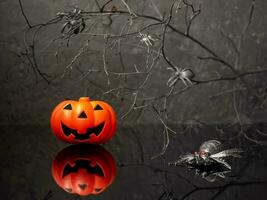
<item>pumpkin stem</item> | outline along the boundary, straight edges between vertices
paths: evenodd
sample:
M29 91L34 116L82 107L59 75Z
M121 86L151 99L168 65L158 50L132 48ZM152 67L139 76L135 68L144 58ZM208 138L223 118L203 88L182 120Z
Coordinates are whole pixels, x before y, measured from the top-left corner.
M81 97L80 96L79 101L90 101L90 98L88 97Z

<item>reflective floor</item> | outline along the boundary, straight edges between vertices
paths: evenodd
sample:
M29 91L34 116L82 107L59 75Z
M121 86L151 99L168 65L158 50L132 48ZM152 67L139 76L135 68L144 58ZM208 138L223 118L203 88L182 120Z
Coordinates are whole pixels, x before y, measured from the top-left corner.
M258 133L253 138L260 142L259 145L248 140L242 135L238 135L233 131L223 131L210 126L193 127L187 128L178 126L173 128L179 133L174 137L170 137L170 144L164 156L154 159L150 159L161 151L163 143L162 126L149 125L136 128L128 127L119 127L116 135L108 144L100 146L93 145L69 145L57 140L51 131L49 126L0 126L1 136L0 154L1 158L0 167L1 199L18 200L35 199L42 200L46 199L57 200L62 199L66 200L83 199L130 199L159 200L170 199L267 199L267 149ZM232 171L226 174L225 178L213 176L210 178L204 177L184 167L176 166L169 166L168 162L174 161L180 155L198 150L200 143L212 139L220 140L227 147L244 149L243 157L231 160ZM248 129L249 134L253 134L257 130L265 131L267 126L260 124ZM78 193L84 196L71 193Z

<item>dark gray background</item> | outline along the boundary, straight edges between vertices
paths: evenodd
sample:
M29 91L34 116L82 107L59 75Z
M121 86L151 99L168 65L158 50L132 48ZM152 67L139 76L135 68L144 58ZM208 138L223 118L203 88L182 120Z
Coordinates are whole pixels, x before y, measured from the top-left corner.
M1 134L0 169L1 199L43 199L48 192L52 191L52 199L75 199L72 195L67 194L54 183L50 173L50 168L53 157L62 149L68 145L56 140L49 127L49 117L54 106L64 99L77 99L81 96L87 95L94 99L101 99L109 102L118 114L118 130L116 136L105 146L115 157L118 167L118 173L114 184L104 193L96 197L88 197L83 199L159 199L164 192L172 192L175 198L182 199L193 188L188 180L198 186L195 192L189 195L187 199L266 199L266 146L266 136L260 134L256 131L266 132L266 72L246 76L247 83L253 88L254 93L247 90L240 80L232 81L222 81L195 86L182 94L171 97L168 102L168 119L161 115L167 125L177 132L176 136L170 138L170 143L164 158L150 159L161 151L163 144L163 125L153 110L149 108L130 112L125 118L120 119L128 110L133 100L133 91L127 89L107 94L104 93L123 84L123 77L111 76L111 84L107 84L107 78L104 72L92 73L85 77L81 75L90 69L103 69L103 57L104 38L99 36L91 38L87 52L73 64L73 69L61 78L65 68L84 45L88 35L84 34L72 37L67 48L65 40L61 46L59 41L49 43L55 38L59 37L63 21L46 27L39 31L35 41L35 57L40 70L49 75L49 85L40 75L35 73L27 58L26 50L30 44L35 29L29 30L22 15L18 0L1 0L0 5L0 40L1 44L0 51L1 70L0 77L1 98L0 111ZM196 6L201 3L201 13L192 24L191 35L206 45L229 63L234 64L236 56L230 41L222 34L221 30L237 44L240 42L240 63L236 68L240 73L250 71L265 70L267 61L267 39L266 35L267 19L267 0L256 0L252 21L242 39L241 34L249 19L251 0L236 0L232 1L218 0L195 1ZM246 152L242 159L235 161L232 175L239 178L229 178L214 184L206 182L192 172L182 168L168 167L165 163L173 160L182 153L195 151L204 140L219 139L228 147L242 147ZM199 60L197 56L208 56L207 52L197 44L170 31L166 35L166 54L178 66L187 66L193 70L197 80L206 80L216 77L216 71L225 77L232 76L232 72L220 63L209 60ZM23 8L31 25L43 23L54 17L57 12L71 10L75 5L85 10L97 10L96 1L40 0L22 0ZM140 98L151 97L166 93L168 89L166 83L171 74L165 61L161 58L155 65L146 85L140 93ZM135 63L141 70L145 70L146 47L134 36L122 41L122 55L126 71L132 71ZM106 17L99 18L93 33L107 33L118 34L128 17L116 16L110 26ZM150 0L140 0L136 1L127 1L134 12L159 17ZM121 71L123 65L115 48L107 51L108 68L112 71ZM171 24L181 30L185 30L184 18L185 8L173 16ZM171 1L153 0L162 15L167 16ZM144 77L128 77L127 87L138 86ZM135 30L144 25L152 22L148 20L138 20L133 25ZM162 110L164 102L160 99L153 101L158 110ZM121 1L117 0L111 4L122 10L126 10ZM156 37L160 37L160 30L155 28L148 31ZM59 61L54 56L60 46ZM152 48L157 49L161 44L157 41ZM182 89L183 85L179 82L175 89ZM236 87L241 89L236 92L230 92ZM98 1L101 6L106 1ZM221 132L217 127L226 129ZM140 100L136 105L142 105ZM255 97L256 92L260 100Z

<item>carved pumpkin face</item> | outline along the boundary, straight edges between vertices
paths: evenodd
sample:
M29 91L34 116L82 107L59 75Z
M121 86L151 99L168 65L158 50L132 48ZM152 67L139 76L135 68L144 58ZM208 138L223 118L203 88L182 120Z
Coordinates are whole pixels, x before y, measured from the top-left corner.
M52 175L57 184L63 189L67 192L70 193L81 195L98 194L103 192L114 180L116 173L116 167L115 162L111 154L101 146L81 145L75 145L66 148L57 155L53 161L52 166Z
M67 100L60 103L56 107L52 113L50 121L52 130L57 137L66 142L73 143L104 143L110 139L114 135L116 127L116 117L114 111L110 105L102 101L92 101L87 97L80 97L79 101Z

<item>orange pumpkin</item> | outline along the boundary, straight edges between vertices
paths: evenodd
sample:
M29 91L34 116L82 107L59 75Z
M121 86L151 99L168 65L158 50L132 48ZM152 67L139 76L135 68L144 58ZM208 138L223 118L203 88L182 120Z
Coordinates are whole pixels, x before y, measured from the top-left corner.
M103 101L92 101L87 97L80 97L79 101L69 100L64 101L57 105L53 111L51 117L50 122L53 133L60 139L66 142L73 143L91 143L89 144L98 143L104 143L111 139L115 133L116 127L116 117L115 113L113 109L110 105Z
M80 144L71 146L70 146L62 150L55 158L52 163L52 175L57 185L67 192L73 194L84 195L97 194L101 193L109 187L113 182L115 178L116 174L116 165L112 155L106 150L102 147L97 145Z

